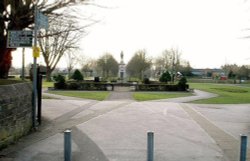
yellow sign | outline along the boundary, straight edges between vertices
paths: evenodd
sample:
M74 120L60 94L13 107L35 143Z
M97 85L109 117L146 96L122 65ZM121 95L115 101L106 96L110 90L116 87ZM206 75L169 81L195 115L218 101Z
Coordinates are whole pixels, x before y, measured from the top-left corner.
M38 47L33 47L33 57L34 57L36 58L40 56L40 48Z

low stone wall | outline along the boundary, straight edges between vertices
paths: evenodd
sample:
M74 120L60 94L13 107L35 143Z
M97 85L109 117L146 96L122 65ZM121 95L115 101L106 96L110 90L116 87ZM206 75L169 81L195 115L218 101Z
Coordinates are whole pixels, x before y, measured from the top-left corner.
M16 141L22 136L27 134L30 130L32 126L32 87L30 83L17 83L19 84L5 85L0 85L0 150L4 148L8 145Z

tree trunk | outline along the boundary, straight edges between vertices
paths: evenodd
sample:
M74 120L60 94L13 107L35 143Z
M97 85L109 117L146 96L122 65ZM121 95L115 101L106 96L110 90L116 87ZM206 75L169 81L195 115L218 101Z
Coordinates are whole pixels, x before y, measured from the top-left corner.
M46 81L50 82L51 80L52 82L51 78L52 70L50 69L51 68L47 66L46 77Z
M7 79L8 77L8 73L11 66L12 58L11 53L12 49L7 48L6 45L6 35L2 40L1 38L0 45L0 78Z

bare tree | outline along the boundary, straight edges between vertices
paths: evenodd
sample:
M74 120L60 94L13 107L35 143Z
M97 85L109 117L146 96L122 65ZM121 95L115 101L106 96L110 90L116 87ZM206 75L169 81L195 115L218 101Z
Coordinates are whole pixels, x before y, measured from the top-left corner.
M118 70L118 63L115 59L112 54L108 53L105 53L104 55L100 57L97 61L97 66L101 71L102 69L102 76L106 78L108 78L110 76L117 76Z
M126 69L126 70L130 76L135 77L136 77L142 80L144 76L146 70L150 69L151 65L152 65L151 60L151 59L147 57L146 50L137 50L134 55L128 63Z
M71 77L71 73L73 69L74 69L78 62L78 59L76 53L72 51L68 51L65 55L67 65L67 69L68 77L69 78Z
M6 47L7 39L7 30L21 30L27 28L33 29L34 19L34 6L37 5L38 9L44 14L50 16L56 16L71 17L71 19L76 19L80 17L72 12L62 12L62 8L69 8L78 5L96 5L91 3L91 1L85 0L55 0L51 1L45 0L1 0L0 3L0 78L7 78L9 69L11 65L11 52L16 49L10 49Z
M56 67L59 61L64 54L68 52L73 52L78 49L78 43L82 36L83 31L82 28L77 27L75 21L69 20L67 18L67 22L65 19L56 17L58 18L52 20L50 26L50 27L48 31L44 31L39 33L39 37L38 41L41 48L42 54L46 65L47 71L47 76L46 74L47 81L51 81L51 74Z

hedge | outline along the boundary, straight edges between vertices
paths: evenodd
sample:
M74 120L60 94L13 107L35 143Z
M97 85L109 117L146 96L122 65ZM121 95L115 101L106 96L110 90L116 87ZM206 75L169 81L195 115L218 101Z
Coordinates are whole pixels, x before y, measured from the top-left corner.
M181 86L177 84L177 85L160 84L159 84L140 84L136 85L136 90L139 91L188 91L186 90L190 87L189 86L187 83L185 86Z
M67 82L63 85L57 85L60 83L54 83L54 87L55 89L59 89L76 90L95 90L106 91L108 86L111 86L113 91L114 87L114 85L109 83L104 83L88 82L76 82L70 81L72 82Z

